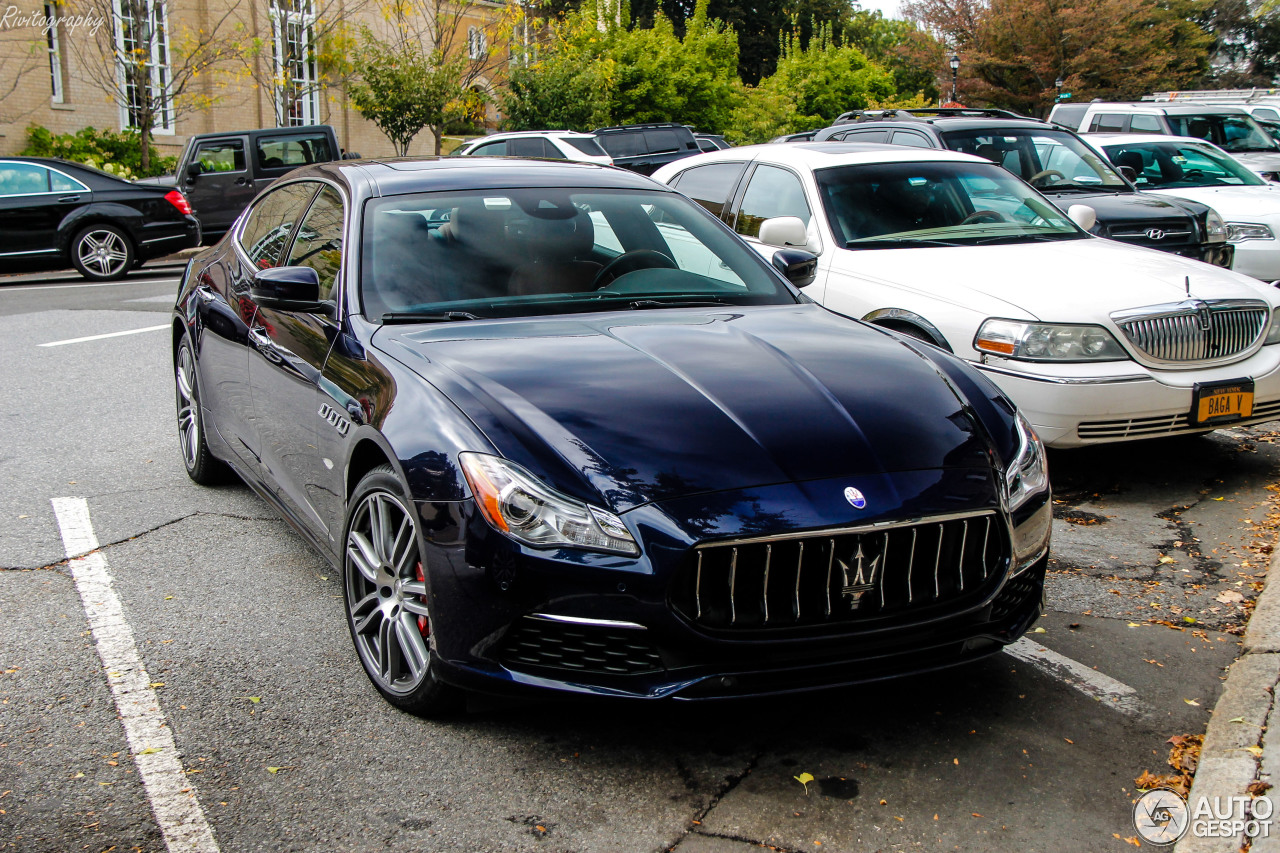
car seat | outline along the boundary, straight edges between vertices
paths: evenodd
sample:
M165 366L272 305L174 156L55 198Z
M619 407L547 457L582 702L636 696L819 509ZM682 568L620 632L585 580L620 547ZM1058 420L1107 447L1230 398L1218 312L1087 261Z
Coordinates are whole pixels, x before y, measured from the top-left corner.
M575 293L589 291L602 265L588 259L594 245L594 226L587 212L576 210L572 217L555 219L535 217L528 221L523 236L526 257L530 260L516 268L510 279L509 292L515 296L551 293Z

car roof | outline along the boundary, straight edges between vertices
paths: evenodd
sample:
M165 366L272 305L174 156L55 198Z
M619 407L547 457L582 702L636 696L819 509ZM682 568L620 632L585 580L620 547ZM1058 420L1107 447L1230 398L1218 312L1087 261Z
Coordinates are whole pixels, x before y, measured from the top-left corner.
M1025 129L1029 127L1047 129L1062 130L1048 123L1034 118L1016 119L990 117L990 118L963 116L921 116L916 118L896 119L879 119L864 121L848 122L833 126L852 130L858 128L883 128L894 127L900 129L906 129L923 125L944 125L949 129Z
M1094 102L1089 106L1101 110L1111 109L1126 112L1136 112L1156 114L1179 115L1194 114L1198 115L1217 114L1246 114L1244 110L1238 107L1218 105L1182 103L1165 103L1099 102Z
M507 138L536 136L541 137L593 137L594 134L568 130L528 130L524 131L515 131L503 132L487 135L468 141L467 145Z
M1089 133L1083 135L1085 139L1096 144L1112 144L1124 142L1131 143L1146 143L1169 142L1181 144L1195 143L1209 145L1217 148L1212 142L1198 137L1182 136L1162 134L1130 133Z
M675 162L687 166L715 162L759 160L813 170L832 166L877 163L940 161L978 162L990 164L990 160L943 149L928 149L896 145L841 142L796 142L784 145L766 144L733 148L694 156Z
M403 193L527 187L558 187L657 190L669 191L668 187L638 173L597 164L572 161L477 156L473 157L411 157L337 161L304 167L288 174L290 178L327 177L351 184L366 183L368 195L394 195Z

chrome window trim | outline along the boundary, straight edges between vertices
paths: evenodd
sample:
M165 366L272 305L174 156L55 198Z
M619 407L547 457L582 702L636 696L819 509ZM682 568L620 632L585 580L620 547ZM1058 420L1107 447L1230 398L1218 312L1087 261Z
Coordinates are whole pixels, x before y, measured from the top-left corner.
M33 193L6 193L0 194L0 198L14 198L33 197L51 195L63 195L82 192L93 192L83 182L55 167L42 163L19 160L0 159L0 166L9 165L25 165L43 169L49 172L58 174L77 185L81 189L75 190L51 190Z

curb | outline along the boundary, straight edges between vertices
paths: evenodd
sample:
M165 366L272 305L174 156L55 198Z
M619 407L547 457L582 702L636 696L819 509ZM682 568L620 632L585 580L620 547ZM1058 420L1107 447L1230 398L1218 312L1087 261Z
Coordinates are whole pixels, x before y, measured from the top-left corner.
M1220 803L1225 810L1229 797L1250 798L1248 787L1257 780L1269 781L1280 789L1280 736L1267 738L1274 719L1276 733L1280 733L1280 713L1274 707L1275 688L1280 679L1280 580L1272 581L1280 572L1280 550L1272 555L1265 585L1247 627L1241 657L1230 666L1222 694L1212 712L1191 791L1187 797L1193 813L1199 802ZM1233 837L1211 838L1184 837L1174 848L1175 853L1240 853L1247 839L1241 834ZM1280 853L1280 834L1253 839L1250 853Z

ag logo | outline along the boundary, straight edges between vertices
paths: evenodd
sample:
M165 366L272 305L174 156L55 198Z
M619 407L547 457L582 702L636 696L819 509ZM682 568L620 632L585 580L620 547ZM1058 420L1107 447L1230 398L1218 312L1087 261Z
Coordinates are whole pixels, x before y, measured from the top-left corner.
M1174 791L1162 788L1150 790L1137 800L1134 807L1133 818L1135 827L1142 839L1153 845L1169 845L1181 839L1188 829L1190 815L1186 801Z
M843 492L846 501L856 509L862 509L866 507L867 503L866 499L862 492L854 487L847 487Z

